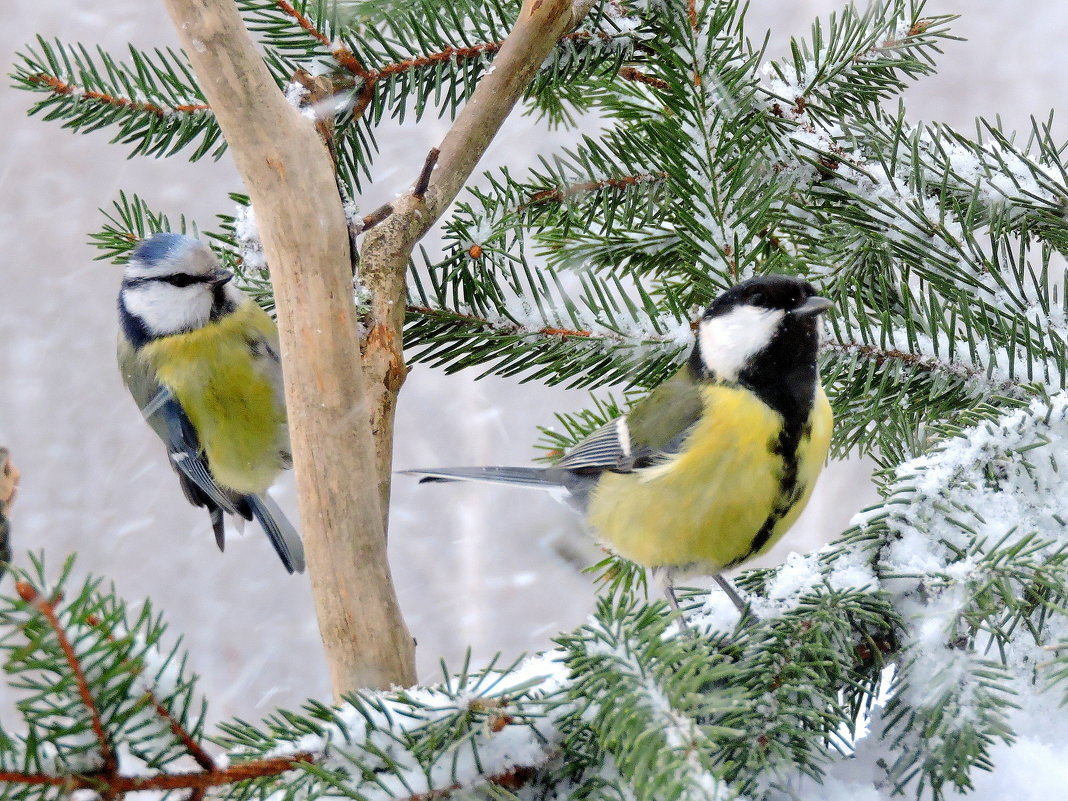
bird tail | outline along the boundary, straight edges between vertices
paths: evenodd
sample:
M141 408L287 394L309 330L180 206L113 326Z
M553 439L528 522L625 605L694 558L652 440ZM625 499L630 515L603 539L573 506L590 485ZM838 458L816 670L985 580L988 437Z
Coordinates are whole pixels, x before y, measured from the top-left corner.
M420 483L458 481L470 481L505 484L532 488L545 489L561 486L561 482L558 475L558 471L547 468L509 467L457 467L452 468L406 470L398 472L408 475L421 476Z
M266 534L288 572L304 572L305 562L303 545L299 535L288 519L274 501L265 493L261 495L250 495L246 497L252 512Z
M208 506L213 530L218 548L221 552L225 550L225 530L223 513L222 509L215 505L209 499Z

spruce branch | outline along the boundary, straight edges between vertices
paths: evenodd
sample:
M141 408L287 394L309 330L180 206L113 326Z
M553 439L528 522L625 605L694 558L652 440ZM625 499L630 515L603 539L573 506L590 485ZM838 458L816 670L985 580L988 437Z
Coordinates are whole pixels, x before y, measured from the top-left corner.
M118 763L112 743L105 729L96 703L91 693L80 661L73 648L65 630L56 615L54 602L42 597L38 590L24 580L16 583L16 590L21 598L43 616L48 623L62 651L82 702L91 719L91 727L99 748L101 766L105 781L109 782L114 779L118 769Z
M288 415L308 563L333 684L337 693L363 686L385 686L414 683L414 646L400 613L387 562L385 536L369 417L373 407L361 368L355 308L352 304L348 230L330 156L314 127L283 99L230 0L168 0L168 9L227 139L253 202L276 295ZM376 428L381 438L392 439L392 426ZM302 216L293 216L293 208L303 208Z
M301 28L318 41L327 49L338 64L358 77L367 80L369 76L367 70L347 47L333 42L304 14L299 11L290 3L285 0L274 0L274 4L284 14L290 17L298 23Z
M79 789L93 790L106 799L137 791L191 790L190 798L200 798L208 788L282 774L312 760L312 754L301 752L285 757L250 760L221 767L200 742L200 721L189 726L193 679L185 679L177 651L161 652L157 648L164 628L147 607L131 624L123 604L109 594L99 592L99 581L89 578L80 590L68 587L72 563L69 559L55 588L47 594L39 588L45 583L41 559L32 558L35 577L21 571L15 586L16 599L6 599L0 613L5 632L0 642L8 655L7 670L15 685L29 692L18 704L31 730L17 739L24 753L18 767L10 746L17 741L0 732L0 780L11 797L30 797L21 793L31 787L54 787L64 795ZM200 771L175 771L168 766L183 755L191 757ZM131 756L144 764L131 772ZM38 748L48 742L51 756Z
M12 77L20 88L47 95L31 107L29 114L44 113L45 120L63 120L66 127L86 134L109 125L118 127L113 141L133 145L132 154L170 156L191 145L196 145L189 157L192 162L208 154L218 159L225 150L215 118L190 73L183 54L157 49L151 54L129 47L130 63L125 65L99 48L95 55L82 45L68 46L59 41L51 42L39 36L36 45L21 53Z

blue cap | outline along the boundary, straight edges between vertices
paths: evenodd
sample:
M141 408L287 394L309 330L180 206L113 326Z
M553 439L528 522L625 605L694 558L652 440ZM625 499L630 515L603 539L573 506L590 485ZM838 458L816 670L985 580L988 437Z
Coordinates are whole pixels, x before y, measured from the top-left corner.
M192 240L188 237L180 234L168 232L160 232L152 235L139 243L133 252L132 257L148 264L164 259L178 251Z

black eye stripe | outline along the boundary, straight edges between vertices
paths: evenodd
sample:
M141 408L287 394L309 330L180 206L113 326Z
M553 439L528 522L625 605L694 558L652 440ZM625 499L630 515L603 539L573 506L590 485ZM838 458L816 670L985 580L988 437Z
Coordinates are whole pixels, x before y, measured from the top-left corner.
M184 287L189 286L195 283L205 283L210 279L206 276L197 276L188 274L178 273L179 274L169 275L160 279L176 287Z
M180 273L165 276L153 277L137 277L124 280L124 286L129 287L141 286L149 283L158 282L167 283L176 287L182 288L197 283L207 283L212 280L210 276L204 275L195 275Z

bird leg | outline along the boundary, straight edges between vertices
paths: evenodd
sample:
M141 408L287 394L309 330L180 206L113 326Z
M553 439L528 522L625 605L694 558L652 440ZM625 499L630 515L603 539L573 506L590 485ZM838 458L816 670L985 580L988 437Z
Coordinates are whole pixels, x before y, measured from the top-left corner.
M727 579L723 578L720 574L714 574L713 578L738 610L744 617L748 607Z
M688 631L689 627L686 618L679 606L674 587L674 570L668 568L664 568L661 573L664 581L664 594L670 607L678 616L680 623L680 629Z

